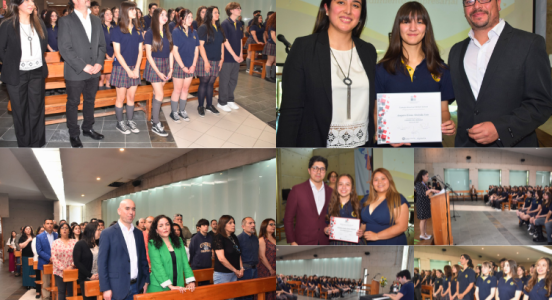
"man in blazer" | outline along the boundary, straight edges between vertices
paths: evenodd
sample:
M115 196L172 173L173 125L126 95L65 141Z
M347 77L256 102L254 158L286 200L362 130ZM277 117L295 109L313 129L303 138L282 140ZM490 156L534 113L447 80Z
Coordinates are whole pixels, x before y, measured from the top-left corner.
M60 53L64 60L64 75L66 83L67 98L66 113L71 145L74 148L82 148L83 146L80 140L80 132L78 122L78 109L82 93L83 99L83 121L82 125L83 135L100 141L104 136L94 131L93 127L94 121L94 103L100 77L104 62L106 50L106 44L101 19L89 13L90 0L70 0L69 7L74 8L73 12L67 16L59 19L58 45Z
M51 264L51 246L54 240L58 239L58 234L53 231L53 221L50 217L50 219L45 219L43 226L45 231L36 237L36 251L38 256L37 270L43 270L43 266L47 264ZM51 276L44 276L42 279L42 290L43 300L50 299L50 292L44 288L51 286L50 285Z
M135 204L131 199L126 199L121 202L117 211L120 217L117 223L103 231L100 237L100 247L98 255L98 272L100 284L100 290L103 294L104 300L132 300L134 295L142 292L145 293L150 280L150 276L143 235L141 231L133 226L133 220L135 216Z
M513 28L499 17L501 0L463 0L465 16L472 29L465 40L454 45L449 54L449 65L458 108L458 127L455 143L455 147L478 147L482 146L503 147L539 147L535 130L550 118L552 111L552 83L550 71L550 62L547 56L544 39L538 35Z
M328 245L329 241L328 236L323 233L326 226L326 217L331 196L333 190L323 182L327 168L327 159L320 156L313 156L309 162L309 171L310 179L303 183L294 186L288 196L285 213L284 220L287 242L293 245Z

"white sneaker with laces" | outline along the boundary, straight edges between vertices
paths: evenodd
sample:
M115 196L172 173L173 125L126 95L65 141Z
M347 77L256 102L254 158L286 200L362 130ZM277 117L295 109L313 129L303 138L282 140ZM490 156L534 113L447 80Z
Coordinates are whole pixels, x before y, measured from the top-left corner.
M228 105L231 109L236 110L238 110L240 107L236 104L234 103L236 102L228 102L227 107Z
M218 108L226 112L231 112L231 109L227 106L229 105L223 105L217 104L217 108Z

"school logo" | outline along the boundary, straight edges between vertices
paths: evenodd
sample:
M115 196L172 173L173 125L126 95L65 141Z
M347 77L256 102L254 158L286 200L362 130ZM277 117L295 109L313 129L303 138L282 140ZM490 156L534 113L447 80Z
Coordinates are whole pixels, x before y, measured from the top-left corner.
M435 74L432 74L432 78L437 82L440 82L441 78L436 76Z
M515 284L512 282L509 284L513 286Z
M468 275L466 273L465 278L468 278Z
M353 212L352 211L351 216L356 218L357 216L355 212Z
M490 284L490 280L488 280L487 283Z
M194 34L193 38L196 39L196 36Z
M200 244L201 253L204 253L211 252L211 244L207 242L205 242Z

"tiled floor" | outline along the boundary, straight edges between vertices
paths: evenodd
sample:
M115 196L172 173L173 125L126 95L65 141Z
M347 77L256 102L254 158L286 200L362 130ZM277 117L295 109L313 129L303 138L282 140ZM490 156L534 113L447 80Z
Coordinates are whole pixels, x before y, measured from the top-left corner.
M533 242L533 237L528 234L526 226L519 227L516 210L497 211L490 207L483 205L482 201L475 202L467 201L458 201L455 205L456 220L451 219L452 233L455 245L546 245L548 242L539 243Z
M22 285L22 277L15 277L9 270L8 259L3 263L0 262L0 300L17 300L23 296L27 291ZM30 290L34 293L35 290Z
M275 98L275 84L265 81L256 75L252 76L245 73L245 66L239 73L238 85L235 92L235 102L242 108L228 113L222 111L218 116L207 113L206 118L200 118L197 113L198 101L190 101L186 108L192 121L178 124L171 121L167 122L167 117L170 112L170 106L163 107L160 119L169 135L165 137L161 137L151 132L151 125L146 120L145 112L135 111L134 119L141 133L125 135L115 130L116 116L112 115L95 119L94 129L106 136L102 141L96 141L81 135L81 140L85 148L110 147L126 147L155 148L168 147L221 148L252 147L271 148L275 147L275 131L274 127L276 117ZM8 97L5 85L0 85L0 147L17 147L15 133L11 113L7 112ZM65 123L50 125L46 126L46 147L70 147L68 130ZM106 112L115 110L111 107L103 109L96 109L96 112ZM61 117L57 116L46 116L46 120ZM216 96L213 100L215 106L219 100Z

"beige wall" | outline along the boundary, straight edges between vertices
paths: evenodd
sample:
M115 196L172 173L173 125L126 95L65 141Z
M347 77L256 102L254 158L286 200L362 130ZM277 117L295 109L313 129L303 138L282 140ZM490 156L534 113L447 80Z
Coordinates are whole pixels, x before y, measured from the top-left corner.
M44 223L44 219L54 217L54 206L52 201L40 200L29 200L9 199L9 217L2 217L4 229L2 228L5 237L10 232L14 230L19 234L19 229L23 226L28 225L32 226L34 231L35 230ZM59 221L59 218L55 219Z
M384 168L388 170L391 174L395 183L397 190L410 202L414 201L413 197L414 173L414 149L389 149L373 148L373 158L374 164L373 169Z
M486 256L482 255L481 259L478 254L471 253L471 252L461 248L453 247L427 246L416 246L414 252L414 258L420 258L420 269L425 270L430 269L430 260L440 260L449 261L453 264L458 263L461 255L465 254L469 255L472 259L474 266L481 264L485 261L493 261L498 264L499 260L502 259L502 256ZM519 261L518 264L524 266L527 270L534 261L528 262ZM448 251L443 252L442 249L446 249Z
M484 149L432 149L415 149L415 171L416 173L423 169L429 171L430 175L439 175L444 179L444 168L454 168L469 169L469 178L476 189L485 189L489 187L478 187L478 169L498 169L502 170L502 185L509 185L509 170L518 170L529 171L529 185L535 185L537 171L548 171L552 172L552 160L540 157L502 150ZM471 161L467 163L466 156L471 156ZM525 162L521 163L521 158L525 158Z
M339 174L350 174L354 179L355 175L354 154L354 149L326 149L314 149L313 155L317 155L325 157L328 161L328 169L326 173L327 175L331 171L335 171Z

